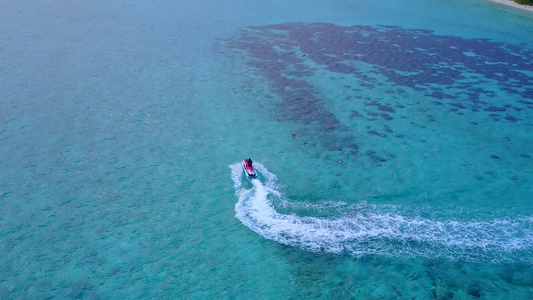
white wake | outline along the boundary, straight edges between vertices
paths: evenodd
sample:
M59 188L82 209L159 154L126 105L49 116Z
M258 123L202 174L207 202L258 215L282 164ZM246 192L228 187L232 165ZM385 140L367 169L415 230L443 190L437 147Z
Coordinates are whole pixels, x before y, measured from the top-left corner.
M410 218L383 210L378 207L364 203L353 205L342 203L307 204L293 203L278 190L276 176L259 163L254 163L260 179L253 179L250 184L243 174L240 164L229 165L232 171L231 175L238 201L235 206L236 216L242 223L263 237L287 245L295 246L308 251L321 252L359 256L370 254L411 257L421 256L426 257L498 262L510 261L533 262L533 218L529 217L510 220L476 221L460 221L456 220L438 221L418 217ZM315 210L343 207L347 214L339 217L313 217L279 213L273 203L279 203L284 207L294 206L299 209L306 206Z

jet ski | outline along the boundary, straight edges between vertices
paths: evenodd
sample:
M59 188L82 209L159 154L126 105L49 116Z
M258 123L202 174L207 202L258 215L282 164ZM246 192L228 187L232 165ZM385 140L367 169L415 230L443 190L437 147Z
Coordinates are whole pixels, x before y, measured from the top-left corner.
M244 171L248 178L255 179L257 176L257 174L255 170L251 164L252 163L248 164L248 160L250 159L246 159L242 161L242 164L241 164ZM251 162L251 159L250 160Z

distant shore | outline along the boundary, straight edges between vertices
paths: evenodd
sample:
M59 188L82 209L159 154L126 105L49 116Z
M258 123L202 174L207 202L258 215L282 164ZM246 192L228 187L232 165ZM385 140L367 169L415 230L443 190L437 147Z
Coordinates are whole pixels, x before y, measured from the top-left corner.
M528 11L533 12L533 6L529 5L519 4L511 0L487 0L489 1L498 3L502 4L516 8Z

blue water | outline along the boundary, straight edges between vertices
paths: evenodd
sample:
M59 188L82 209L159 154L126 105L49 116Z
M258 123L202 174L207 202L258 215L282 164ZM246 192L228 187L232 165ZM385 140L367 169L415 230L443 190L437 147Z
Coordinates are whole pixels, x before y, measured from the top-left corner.
M127 299L533 299L533 134L533 14L484 1L326 1L253 3L248 1L203 2L184 4L167 1L80 1L73 3L0 1L0 227L0 299ZM243 176L239 161L251 156L260 178L251 181Z

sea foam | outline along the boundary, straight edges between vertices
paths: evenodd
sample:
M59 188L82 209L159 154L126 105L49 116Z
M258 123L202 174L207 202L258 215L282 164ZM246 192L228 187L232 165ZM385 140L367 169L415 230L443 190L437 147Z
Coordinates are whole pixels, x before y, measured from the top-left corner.
M296 247L309 251L358 256L373 254L386 256L443 258L472 261L509 262L533 263L533 217L523 217L515 219L473 220L435 220L419 217L407 217L361 201L357 204L349 204L341 202L308 203L302 202L293 202L282 194L277 183L277 177L260 163L254 163L259 174L258 179L252 179L250 184L246 183L240 164L230 164L232 178L238 201L235 206L236 216L243 224L263 237L279 243ZM330 210L337 208L345 214L340 216L324 217L300 216L294 213L279 213L274 202L290 210L291 206L300 211L307 208L311 211Z

